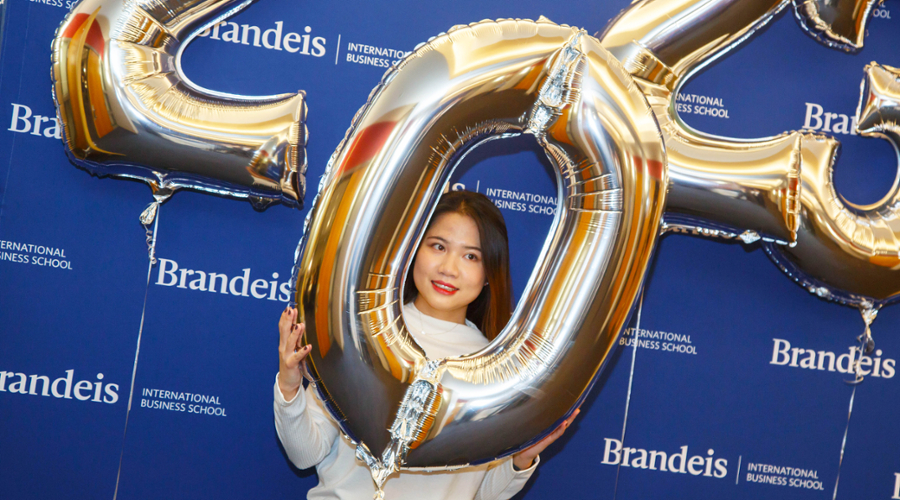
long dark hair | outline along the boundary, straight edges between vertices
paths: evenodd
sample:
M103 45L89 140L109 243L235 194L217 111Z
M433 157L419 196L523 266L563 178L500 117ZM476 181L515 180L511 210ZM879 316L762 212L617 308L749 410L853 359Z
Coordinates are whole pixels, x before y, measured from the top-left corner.
M443 194L430 220L429 225L445 213L456 213L470 217L475 223L479 232L484 270L488 285L483 288L480 294L467 308L466 315L467 319L479 327L484 335L490 340L494 339L506 325L511 316L511 280L509 270L509 250L507 229L501 211L483 194L467 191L454 191ZM412 270L416 264L413 260L405 282L403 302L408 303L414 300L419 294L414 282Z

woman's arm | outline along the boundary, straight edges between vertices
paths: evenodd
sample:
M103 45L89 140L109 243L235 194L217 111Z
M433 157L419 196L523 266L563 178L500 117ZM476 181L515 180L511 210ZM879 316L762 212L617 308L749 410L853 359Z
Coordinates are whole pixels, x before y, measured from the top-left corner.
M290 460L297 468L304 469L318 465L330 453L335 442L339 436L339 431L316 403L316 399L309 389L305 391L300 390L292 400L286 402L276 382L275 389L274 415L276 432Z
M302 362L310 350L310 346L301 346L300 342L304 329L303 325L295 325L296 310L288 307L283 313L279 322L280 343L279 350L279 370L274 387L274 414L276 431L290 460L300 469L316 466L327 456L339 434L338 430L321 408L311 391L302 391Z
M491 465L484 477L476 494L474 500L505 500L512 497L522 489L535 471L540 459L536 458L529 468L522 470L514 469L512 456Z

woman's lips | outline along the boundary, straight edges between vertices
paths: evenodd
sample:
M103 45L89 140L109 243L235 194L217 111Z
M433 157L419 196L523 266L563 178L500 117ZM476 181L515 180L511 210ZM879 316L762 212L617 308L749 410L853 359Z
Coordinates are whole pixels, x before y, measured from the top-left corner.
M440 293L446 295L451 295L455 294L459 289L441 281L432 281L432 285L435 290Z

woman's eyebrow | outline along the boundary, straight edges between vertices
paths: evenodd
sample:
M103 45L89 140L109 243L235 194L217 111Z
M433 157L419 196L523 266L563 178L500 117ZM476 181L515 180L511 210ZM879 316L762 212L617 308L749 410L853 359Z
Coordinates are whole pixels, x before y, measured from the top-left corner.
M425 238L425 240L437 240L445 245L449 245L449 240L437 235L430 235ZM463 248L472 250L476 250L482 252L481 247L477 246L463 246Z

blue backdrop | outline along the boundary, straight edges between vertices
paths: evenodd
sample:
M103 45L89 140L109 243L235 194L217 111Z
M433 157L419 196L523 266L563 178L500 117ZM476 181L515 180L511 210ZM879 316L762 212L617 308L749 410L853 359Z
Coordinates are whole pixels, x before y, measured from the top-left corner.
M189 191L179 192L159 209L155 266L150 265L140 213L152 199L146 184L88 175L67 161L55 122L49 74L51 41L72 0L8 0L5 4L0 62L0 251L0 499L71 498L298 498L317 482L314 471L294 470L281 450L272 424L272 385L277 368L277 317L285 305L293 255L306 212L277 205L258 213L248 203ZM853 390L840 370L864 325L857 311L818 299L783 275L757 247L667 234L657 248L642 299L611 363L570 431L544 454L541 467L519 498L785 498L900 499L900 427L893 422L900 409L896 360L900 355L900 307L885 307L872 327L883 369ZM184 72L199 86L234 94L263 95L306 90L308 102L308 208L329 157L392 59L366 57L367 46L406 51L450 27L487 18L540 17L598 32L629 2L460 1L437 5L401 0L382 6L360 1L311 2L261 0L229 22L319 37L306 54L224 41L221 32L197 39L183 55ZM834 174L839 192L854 203L880 200L897 178L897 156L889 143L823 127L823 112L854 116L865 63L900 65L900 2L887 0L869 22L865 48L854 56L826 48L805 34L787 10L750 42L688 82L679 96L681 118L700 131L727 137L756 138L806 127L834 135L844 146ZM470 154L451 180L454 187L484 192L501 206L511 232L515 292L523 290L552 219L552 205L540 201L557 193L543 154L527 138L491 142ZM262 298L193 289L176 279L185 268L275 282ZM835 370L802 368L787 360L791 347L834 353ZM643 461L641 451L666 453L667 467ZM536 202L513 203L523 192L540 196ZM698 111L697 101L716 100Z

